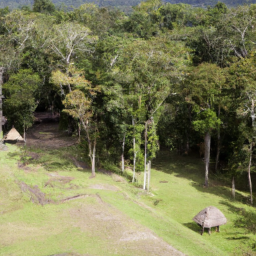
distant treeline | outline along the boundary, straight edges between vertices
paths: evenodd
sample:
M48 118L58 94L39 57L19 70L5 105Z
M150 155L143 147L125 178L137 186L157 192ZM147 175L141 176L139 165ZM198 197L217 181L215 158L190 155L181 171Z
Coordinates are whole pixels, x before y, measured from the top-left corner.
M71 6L76 8L83 4L88 3L92 3L96 4L100 7L114 7L119 9L125 12L131 12L133 6L137 6L142 1L138 0L54 0L52 1L55 5L55 6L60 8L65 6L69 7ZM214 6L219 0L166 0L162 1L174 4L181 3L189 4L196 7L201 7ZM0 8L4 8L8 6L11 10L12 9L20 8L24 6L32 6L34 1L32 0L0 0ZM256 0L223 0L222 2L229 6L233 6L256 3Z

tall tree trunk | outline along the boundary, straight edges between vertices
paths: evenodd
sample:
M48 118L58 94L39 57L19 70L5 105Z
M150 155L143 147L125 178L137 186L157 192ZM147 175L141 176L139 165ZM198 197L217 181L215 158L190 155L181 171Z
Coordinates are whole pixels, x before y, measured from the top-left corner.
M134 131L133 138L133 149L134 153L133 164L133 176L132 183L135 182L135 175L136 159L136 155L137 155L136 151L136 147L135 132L135 121L133 116L132 119L132 123Z
M73 92L72 91L70 84L68 84L69 93Z
M252 206L253 204L253 200L252 189L251 174L251 169L252 153L252 146L253 142L251 142L250 145L249 159L248 170L248 178L250 193L250 199Z
M0 67L0 141L2 141L3 137L3 128L2 130L3 122L2 124L3 117L2 104L2 100L3 96L2 95L2 91L3 79L4 67Z
M151 161L149 161L148 164L148 183L147 186L148 184L147 188L148 193L149 191L150 185L151 171Z
M253 150L253 138L250 144L249 155L248 173L248 178L250 193L250 197L251 205L253 205L253 199L252 190L251 173L251 166ZM253 136L254 138L255 130L254 124L255 120L255 112L254 107L255 109L255 102L253 98L251 101L251 112L252 124L253 132Z
M95 165L96 151L96 138L94 139L93 148L92 163L92 177L95 177L96 173L95 175Z
M143 189L146 190L146 185L147 181L146 183L147 175L147 122L145 122L145 147L144 152L145 150L144 155L144 178Z
M124 133L124 135L122 143L122 153L121 157L122 165L122 173L124 173L125 166L124 161L125 161L124 156L125 145L125 141L126 133Z
M231 191L233 199L235 199L235 179L233 175L232 182L232 191Z
M84 123L85 122L81 120L81 122L85 131L86 131L88 145L90 161L91 161L92 173L92 177L95 177L95 164L96 148L96 128L95 131L95 135L94 142L92 142L90 135L88 126Z
M221 145L220 138L220 126L218 123L217 134L217 150L216 157L215 168L215 172L219 171L218 170L219 161L220 149ZM218 107L218 119L220 116L220 104Z
M62 101L65 97L65 93L62 85L60 82L60 87L61 95Z
M208 187L208 180L209 170L210 154L210 150L211 136L209 131L207 132L206 132L204 140L205 146L205 157L204 155L205 159L205 186Z

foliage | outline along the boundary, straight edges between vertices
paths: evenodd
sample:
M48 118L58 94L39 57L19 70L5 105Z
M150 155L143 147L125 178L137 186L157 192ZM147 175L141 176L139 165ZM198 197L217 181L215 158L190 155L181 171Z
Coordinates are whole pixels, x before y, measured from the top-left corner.
M47 13L53 13L55 11L55 7L53 3L52 4L51 0L34 0L33 9L34 12Z
M206 110L198 114L197 118L200 119L193 122L194 128L196 131L200 131L203 134L205 134L205 132L217 128L217 126L221 124L221 120L217 118L216 113L214 112L210 109L206 109Z
M61 118L68 125L74 125L74 134L81 134L81 141L87 140L97 143L97 162L107 159L120 167L120 156L124 156L125 162L131 164L133 159L137 160L137 169L142 171L143 157L145 146L145 123L148 122L147 160L155 158L160 146L166 146L184 155L197 150L198 146L202 141L202 134L210 134L212 142L211 156L219 160L222 170L228 178L245 170L247 159L251 154L253 166L255 155L255 98L256 94L255 57L255 4L247 5L231 8L220 2L206 8L196 7L186 4L163 3L157 0L148 0L134 7L131 13L127 15L116 9L103 7L107 5L114 6L117 2L102 1L91 3L78 1L67 2L67 6L52 6L58 2L57 1L35 1L33 9L23 7L17 10L5 8L0 10L0 64L5 70L3 80L4 84L4 113L8 118L8 126L15 124L19 130L33 125L33 111L42 110L62 113ZM85 130L79 132L83 121ZM86 131L92 136L89 140ZM249 153L248 144L252 147ZM120 5L128 2L122 1Z
M91 106L91 101L83 95L85 94L79 90L75 90L73 91L67 95L63 103L65 105L66 109L64 109L64 112L68 113L70 115L74 118L78 120L81 120L86 123L92 117L92 113L90 108Z
M34 112L38 104L38 101L36 101L36 97L39 99L42 88L41 89L42 82L39 76L31 70L29 68L28 70L24 69L25 70L21 70L16 74L11 75L8 82L4 84L3 88L5 93L6 101L5 99L4 109L6 110L9 123L10 126L13 125L21 131L23 130L22 127L26 129L32 125L34 120Z

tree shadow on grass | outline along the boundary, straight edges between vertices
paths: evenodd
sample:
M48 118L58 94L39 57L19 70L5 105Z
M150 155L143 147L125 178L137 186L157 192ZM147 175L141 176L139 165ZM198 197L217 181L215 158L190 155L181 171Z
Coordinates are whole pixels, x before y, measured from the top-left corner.
M153 168L159 171L163 172L167 174L171 174L184 179L190 180L191 185L199 191L205 193L216 194L227 200L233 200L231 194L231 180L230 182L230 186L220 181L213 177L217 175L210 171L209 176L209 186L207 189L204 185L204 180L205 176L204 165L203 161L197 155L193 154L189 156L181 156L173 152L165 151L161 151L158 155L157 159L153 163ZM248 197L236 191L236 201L246 204L248 203Z
M60 150L56 149L44 151L44 150L32 147L24 147L19 151L7 153L10 158L16 158L18 162L18 167L23 168L29 165L38 165L42 166L45 170L49 172L64 171L69 171L75 168L79 171L84 172L91 172L91 167L85 162L76 160L72 155L67 153L65 150Z
M249 240L250 238L241 234L241 233L237 233L233 236L228 237L225 239L230 240ZM236 236L239 235L240 234L242 235L238 237Z
M229 210L236 213L237 217L234 221L234 226L237 228L242 228L246 230L248 234L249 233L256 234L256 215L255 211L253 207L251 209L247 210L243 208L239 208L226 201L221 201L220 204L227 206Z

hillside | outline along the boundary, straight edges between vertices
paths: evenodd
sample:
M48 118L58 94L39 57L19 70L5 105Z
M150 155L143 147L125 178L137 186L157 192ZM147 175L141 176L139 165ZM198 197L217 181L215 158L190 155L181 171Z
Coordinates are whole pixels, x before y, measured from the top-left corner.
M83 0L52 0L52 1L57 7L62 5L67 6L79 7L82 4L89 3L93 2L101 7L113 7L121 9L123 11L128 12L132 11L132 7L137 5L142 1L138 0ZM198 7L214 6L218 1L219 0L167 0L162 2L169 2L173 4L182 3L193 5L193 6ZM19 8L25 5L32 6L33 4L33 0L0 0L0 8L8 7L11 9ZM256 3L256 0L224 0L220 2L222 2L229 6L234 6L248 4Z
M90 179L90 171L81 154L77 145L66 147L69 138L71 143L73 139L57 132L55 124L47 125L43 124L32 129L28 135L28 147L24 148L13 145L8 145L9 151L0 152L0 216L0 231L1 235L0 248L0 255L34 255L99 255L126 255L151 256L176 255L255 255L252 249L256 241L255 228L254 230L256 216L253 212L253 208L247 205L247 194L237 192L237 201L230 201L230 189L218 182L211 179L210 187L207 189L202 186L203 163L198 156L179 157L174 153L160 152L153 168L150 193L148 194L141 189L142 174L138 174L135 186L130 183L130 172L128 168L123 176L119 173L118 168L106 163L98 169L95 179ZM210 205L217 207L224 213L228 220L227 224L221 227L220 233L216 233L200 235L200 228L191 220L199 211ZM56 149L51 149L54 144Z

